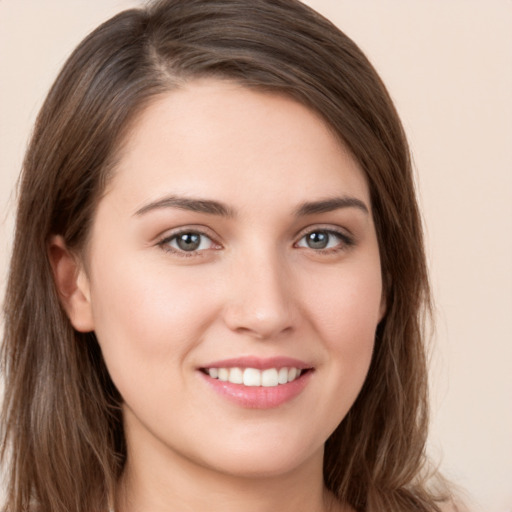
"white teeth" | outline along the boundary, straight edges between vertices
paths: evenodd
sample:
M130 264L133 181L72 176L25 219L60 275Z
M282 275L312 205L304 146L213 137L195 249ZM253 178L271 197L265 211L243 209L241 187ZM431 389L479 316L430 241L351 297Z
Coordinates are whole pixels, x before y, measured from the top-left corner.
M243 377L243 384L246 386L260 386L261 384L261 371L251 368L247 368L244 370Z
M289 382L294 380L297 376L298 371L297 368L293 368L293 367L288 369L288 380Z
M278 375L278 383L281 384L286 384L288 381L288 368L285 367L280 369Z
M274 387L294 381L302 374L301 370L293 367L289 368L273 368L262 370L251 368L242 369L237 367L231 368L208 368L207 372L210 377L225 382L229 382L235 384L242 384L251 387Z
M243 371L239 368L234 367L236 368L231 368L229 371L229 382L236 384L242 384L243 382Z
M265 387L273 387L278 385L278 371L275 369L267 369L262 372L261 373L261 385Z

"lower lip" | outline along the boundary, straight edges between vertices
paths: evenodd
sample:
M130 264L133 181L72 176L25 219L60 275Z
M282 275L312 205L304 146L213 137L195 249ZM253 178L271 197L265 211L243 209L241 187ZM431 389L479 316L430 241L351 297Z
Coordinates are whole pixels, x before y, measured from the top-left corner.
M309 370L293 381L289 383L271 387L255 386L254 387L222 381L210 377L202 372L199 372L209 386L216 392L223 397L239 406L246 408L259 409L268 409L278 407L290 401L296 397L302 392L309 381L313 371Z

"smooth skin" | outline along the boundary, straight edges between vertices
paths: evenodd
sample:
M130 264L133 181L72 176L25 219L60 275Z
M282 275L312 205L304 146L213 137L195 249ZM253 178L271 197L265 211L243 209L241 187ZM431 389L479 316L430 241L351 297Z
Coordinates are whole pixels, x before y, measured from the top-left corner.
M154 100L137 119L124 142L115 173L99 203L85 254L73 255L57 235L49 247L56 280L64 306L76 330L95 332L112 378L122 396L128 456L117 499L120 512L221 511L267 512L349 510L333 502L322 483L323 445L354 402L364 382L371 359L376 328L385 311L379 253L367 182L356 161L315 112L285 96L249 89L232 82L208 79L189 83ZM287 356L306 362L312 368L307 385L298 396L278 407L258 410L237 405L213 391L201 369L218 360L245 356L268 357Z

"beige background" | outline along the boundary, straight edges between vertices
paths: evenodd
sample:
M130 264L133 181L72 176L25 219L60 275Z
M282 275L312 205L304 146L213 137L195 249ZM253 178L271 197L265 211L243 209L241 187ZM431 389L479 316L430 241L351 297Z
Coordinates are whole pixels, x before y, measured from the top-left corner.
M470 492L473 511L512 512L512 118L512 0L308 0L310 4L328 16L360 45L378 69L394 98L410 138L427 230L428 253L437 305L437 329L432 365L433 416L430 450L447 475ZM30 128L44 95L68 53L98 23L119 10L140 3L135 0L0 0L0 291L4 284L11 238L15 182Z

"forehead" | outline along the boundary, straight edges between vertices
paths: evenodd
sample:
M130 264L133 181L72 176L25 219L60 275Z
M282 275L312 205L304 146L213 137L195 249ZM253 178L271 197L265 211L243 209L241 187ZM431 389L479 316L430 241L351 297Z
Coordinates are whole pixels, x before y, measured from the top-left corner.
M107 194L120 191L133 202L155 198L163 193L171 193L213 196L222 200L225 195L231 202L239 199L243 207L251 198L256 202L281 194L303 200L310 199L311 195L324 196L347 193L359 195L369 203L368 190L365 175L351 154L317 113L285 95L252 89L233 82L208 79L193 82L156 98L134 121L125 139Z

